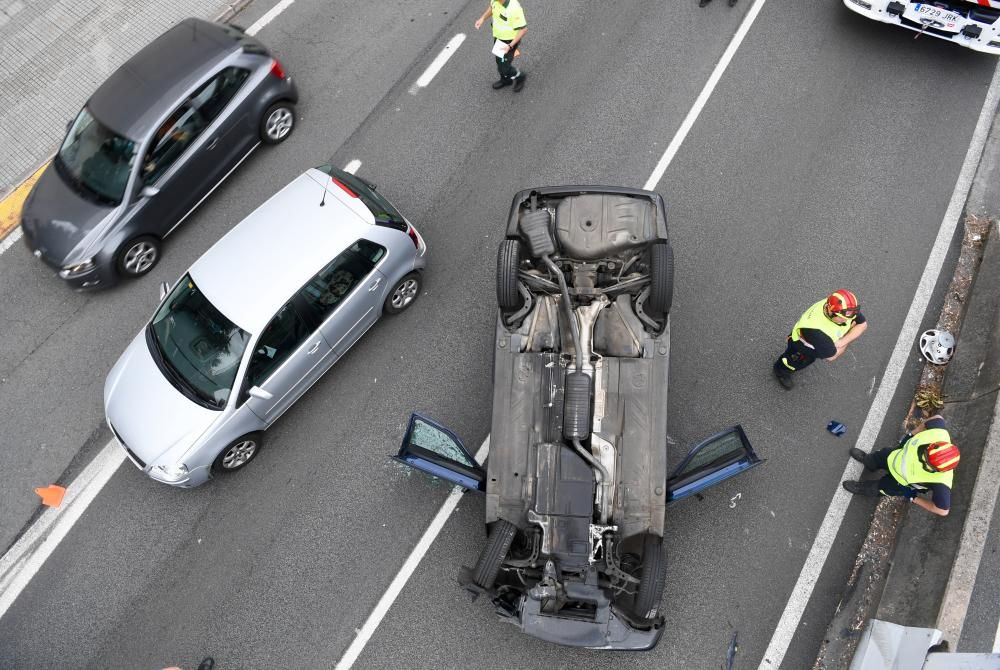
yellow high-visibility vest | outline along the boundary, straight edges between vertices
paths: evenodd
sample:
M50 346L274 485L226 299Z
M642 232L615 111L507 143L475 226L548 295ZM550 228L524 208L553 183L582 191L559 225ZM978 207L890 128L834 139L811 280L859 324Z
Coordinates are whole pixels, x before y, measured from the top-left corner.
M491 0L492 24L493 36L497 39L508 42L514 39L519 31L527 25L524 12L518 0L509 0L506 7L498 0Z
M825 299L819 301L806 310L793 327L791 334L792 341L799 341L801 337L801 330L806 328L819 330L830 337L835 342L845 336L854 324L854 318L848 319L845 324L836 324L824 314Z
M918 454L919 447L937 442L950 442L951 438L947 430L940 428L923 430L908 440L902 447L890 453L888 459L888 471L900 484L923 488L932 483L941 483L951 488L954 470L944 472L928 471L920 461Z

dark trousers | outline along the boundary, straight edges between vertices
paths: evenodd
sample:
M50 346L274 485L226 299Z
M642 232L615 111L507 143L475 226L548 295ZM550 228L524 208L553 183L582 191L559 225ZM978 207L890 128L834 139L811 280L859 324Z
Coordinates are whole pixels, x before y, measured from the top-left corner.
M495 57L499 76L504 80L511 80L518 76L520 72L513 64L515 48L511 48L503 57ZM510 44L509 41L503 40L505 43Z
M911 497L914 495L913 490L908 486L900 484L891 474L887 473L878 480L879 492L883 495L892 496ZM888 470L888 458L891 453L900 447L891 447L872 452L865 460L865 468L873 471L878 470Z
M794 372L804 369L810 365L815 361L815 357L810 354L808 348L796 342L793 342L789 336L785 351L774 364L775 373L781 376L789 376Z

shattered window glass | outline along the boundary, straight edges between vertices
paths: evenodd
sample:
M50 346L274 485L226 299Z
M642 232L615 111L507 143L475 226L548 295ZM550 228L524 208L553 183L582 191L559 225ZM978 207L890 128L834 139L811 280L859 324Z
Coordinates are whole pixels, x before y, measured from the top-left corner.
M476 465L455 442L453 438L435 427L417 418L415 421L410 443L472 468Z
M742 441L736 431L730 431L705 445L695 453L680 475L694 471L713 463L743 449Z

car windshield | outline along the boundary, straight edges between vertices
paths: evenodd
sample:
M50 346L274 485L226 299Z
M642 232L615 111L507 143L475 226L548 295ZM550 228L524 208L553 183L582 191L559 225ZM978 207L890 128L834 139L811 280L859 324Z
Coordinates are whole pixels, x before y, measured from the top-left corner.
M250 337L248 333L234 324L215 308L193 282L189 275L185 275L172 290L155 315L147 331L151 352L164 375L182 392L193 400L211 409L223 409L230 397L238 369Z
M55 158L56 168L62 179L84 197L101 204L116 205L122 201L135 158L137 143L116 133L98 121L85 106L71 125L68 133Z

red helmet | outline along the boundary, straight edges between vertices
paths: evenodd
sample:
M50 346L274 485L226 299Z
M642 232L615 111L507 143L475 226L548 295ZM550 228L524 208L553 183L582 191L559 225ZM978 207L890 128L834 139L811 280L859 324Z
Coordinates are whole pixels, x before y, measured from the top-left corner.
M960 453L957 446L948 442L941 441L935 442L927 446L926 455L926 462L930 467L939 472L944 472L952 470L958 465L960 458Z
M828 296L825 305L826 312L830 315L841 315L849 318L854 316L858 313L859 307L858 299L852 291L845 289L839 289Z

